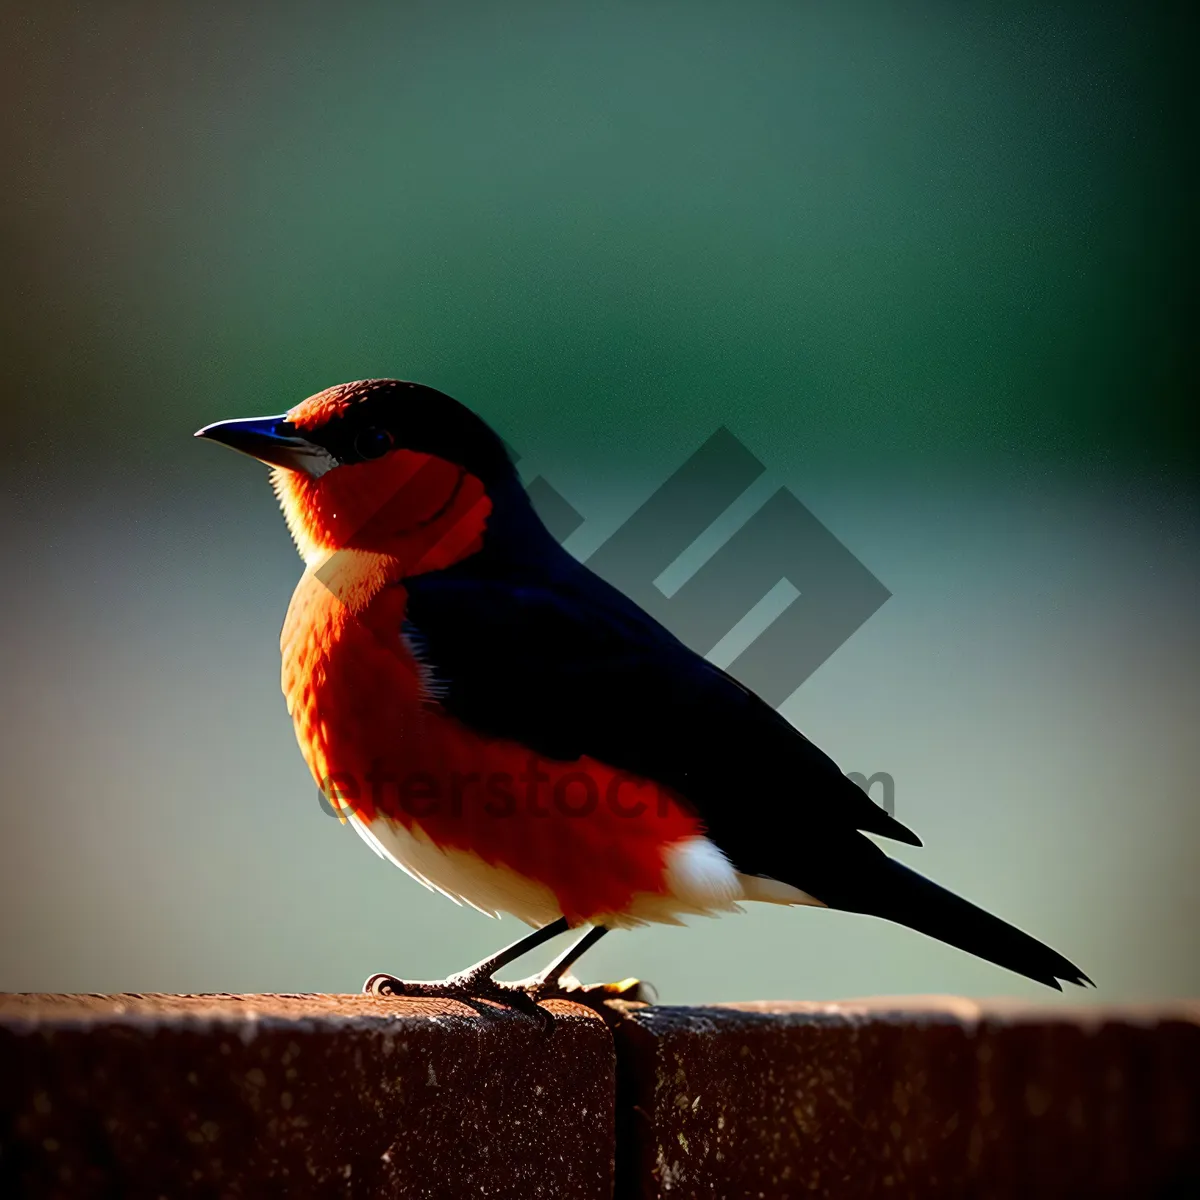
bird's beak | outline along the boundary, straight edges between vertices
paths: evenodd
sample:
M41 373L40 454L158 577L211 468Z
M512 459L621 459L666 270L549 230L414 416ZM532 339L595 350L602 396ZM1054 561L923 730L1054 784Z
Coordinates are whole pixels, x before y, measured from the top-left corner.
M309 440L283 416L221 421L211 424L197 431L194 436L225 445L268 464L318 477L337 464L327 449Z

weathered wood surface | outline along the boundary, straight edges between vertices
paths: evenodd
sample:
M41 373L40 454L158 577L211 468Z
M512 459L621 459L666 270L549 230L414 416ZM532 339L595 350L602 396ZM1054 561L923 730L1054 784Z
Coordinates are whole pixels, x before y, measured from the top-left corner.
M609 1197L624 1197L1074 1197L1200 1196L1200 1003L1113 1009L1052 1007L916 998L833 1004L756 1004L685 1008L612 1004L608 1025L588 1009L559 1003L551 1036L532 1019L492 1005L340 996L0 996L0 1196L443 1197Z
M909 998L838 1004L754 1004L705 1008L646 1008L634 1013L615 1031L622 1074L620 1180L627 1196L762 1197L1072 1197L1200 1195L1200 1003L1151 1008L1093 1009Z
M603 1021L587 1009L551 1003L557 1017L551 1038L531 1019L491 1005L342 996L8 996L0 1002L0 1196L445 1197L607 1197L611 1195L615 1064L611 1039Z

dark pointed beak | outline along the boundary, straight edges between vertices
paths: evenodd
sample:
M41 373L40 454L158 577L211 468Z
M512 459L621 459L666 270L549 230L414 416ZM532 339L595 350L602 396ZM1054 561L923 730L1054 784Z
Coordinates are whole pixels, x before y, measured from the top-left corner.
M282 416L221 421L211 424L197 431L194 436L222 444L265 463L317 477L336 465L336 461L326 448L308 439Z

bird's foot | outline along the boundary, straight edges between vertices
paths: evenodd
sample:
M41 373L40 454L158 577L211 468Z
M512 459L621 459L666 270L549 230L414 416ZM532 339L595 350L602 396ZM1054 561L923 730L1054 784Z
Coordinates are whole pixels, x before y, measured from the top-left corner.
M573 976L565 976L556 980L548 980L542 977L535 976L510 986L522 987L540 1000L549 999L561 999L596 1007L608 1000L654 1003L658 997L652 984L632 977L617 982L584 984Z
M652 986L632 978L613 983L585 985L573 977L551 980L536 976L516 982L501 982L481 973L463 972L439 981L405 981L385 973L373 974L363 985L363 993L380 998L401 997L426 997L458 1000L465 1002L484 1000L502 1004L533 1017L548 1031L553 1027L553 1014L540 1004L544 1000L561 999L591 1007L603 1013L604 1001L613 1000L653 1002L655 995Z
M406 981L384 973L373 974L363 985L363 993L381 998L400 997L424 997L459 1000L465 1003L482 1000L499 1003L535 1018L544 1026L552 1025L553 1017L537 1003L542 997L523 984L500 982L483 973L462 972L438 981Z
M483 973L462 972L438 981L406 981L381 972L371 976L363 986L364 993L378 997L419 997L446 998L464 1001L475 1000L489 1000L504 1003L525 1012L530 1012L534 1001L528 990L512 984L504 984Z

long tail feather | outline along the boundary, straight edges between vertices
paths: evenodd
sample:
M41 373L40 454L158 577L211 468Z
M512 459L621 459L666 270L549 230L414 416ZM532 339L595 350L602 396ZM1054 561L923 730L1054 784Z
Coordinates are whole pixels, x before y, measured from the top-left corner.
M928 935L1060 991L1060 980L1074 984L1094 986L1089 978L1069 960L1031 936L892 859L884 859L884 867L865 896L857 896L852 904L837 905L886 918Z

